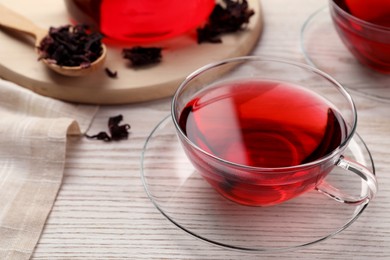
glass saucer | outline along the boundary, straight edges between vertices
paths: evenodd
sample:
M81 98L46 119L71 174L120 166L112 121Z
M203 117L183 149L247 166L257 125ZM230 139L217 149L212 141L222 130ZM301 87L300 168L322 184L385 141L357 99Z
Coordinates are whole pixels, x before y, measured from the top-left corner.
M314 190L282 204L270 207L252 207L240 205L224 198L215 191L196 171L186 157L177 138L171 117L167 115L155 128L147 139L142 153L141 164L141 176L146 191L152 202L163 215L175 225L189 234L199 239L215 245L231 249L253 252L265 252L286 250L313 244L329 238L345 229L359 217L368 204L360 205L351 205L338 202ZM353 195L365 194L366 187L359 178L342 169L336 168L327 179L328 182ZM361 163L374 172L374 165L369 151L361 138L356 134L346 151L345 155Z
M342 42L337 33L332 22L330 13L328 7L323 7L311 15L304 23L301 30L301 47L307 63L327 73L332 76L351 92L385 102L390 102L390 75L382 74L366 67L362 65L355 59Z

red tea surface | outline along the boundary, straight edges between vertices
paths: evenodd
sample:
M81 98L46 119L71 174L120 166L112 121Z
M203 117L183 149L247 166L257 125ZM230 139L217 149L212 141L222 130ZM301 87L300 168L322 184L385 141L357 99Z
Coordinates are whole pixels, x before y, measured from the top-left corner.
M162 40L184 33L198 26L207 19L212 10L215 5L215 0L194 0L190 1L176 0L144 0L140 1L126 0L66 0L65 2L72 19L77 22L89 24L109 38L114 40L126 42L146 42Z
M390 27L390 0L337 0L338 5L343 7L344 11L345 10L354 16L358 18L381 26Z
M330 153L346 139L346 125L338 112L327 102L319 96L301 87L284 82L252 80L248 81L232 82L215 86L204 91L187 104L180 115L179 124L191 141L208 153L228 161L244 165L273 168L299 165L316 160ZM273 205L295 197L315 187L333 168L333 164L315 166L282 174L270 173L266 174L253 171L239 170L229 164L217 166L206 156L199 154L195 150L187 149L190 158L203 177L218 191L227 198L244 205L259 206Z
M335 25L342 40L348 48L361 63L378 71L384 73L390 73L390 0L334 0L335 3L345 11L355 17L377 26L382 26L382 29L375 28L364 23L360 23L346 16L340 15L337 11L334 17Z
M233 82L211 88L205 91L191 101L183 111L180 118L180 124L189 139L205 151L225 160L244 165L264 167L285 167L298 165L312 161L324 156L338 147L345 137L345 127L341 117L323 98L301 87L282 82L270 81L244 81L242 82Z

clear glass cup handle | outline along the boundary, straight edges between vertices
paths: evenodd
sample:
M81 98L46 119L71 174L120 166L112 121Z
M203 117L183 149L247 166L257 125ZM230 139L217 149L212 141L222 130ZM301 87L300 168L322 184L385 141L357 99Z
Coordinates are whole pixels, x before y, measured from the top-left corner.
M339 159L335 165L356 174L364 181L367 186L366 193L359 197L346 194L341 191L333 186L329 184L325 181L316 186L316 190L338 201L343 203L357 205L366 203L373 199L378 190L378 186L377 181L375 176L372 172L362 165L354 161L352 161L342 156Z

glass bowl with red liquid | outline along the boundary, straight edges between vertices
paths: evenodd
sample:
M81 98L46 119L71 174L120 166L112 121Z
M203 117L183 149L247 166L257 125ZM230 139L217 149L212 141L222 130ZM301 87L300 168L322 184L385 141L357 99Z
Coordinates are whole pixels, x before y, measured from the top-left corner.
M329 3L331 16L337 32L343 42L349 50L356 58L360 63L382 73L390 73L390 0L330 0Z
M366 168L344 157L344 152L354 134L356 127L357 113L351 97L339 83L323 72L306 65L280 60L267 59L259 57L238 57L207 65L188 76L173 96L171 113L178 137L185 153L200 175L218 192L224 197L239 204L251 206L267 206L276 205L297 197L309 191L316 189L339 201L350 204L367 203L377 191L375 176ZM356 197L347 195L325 182L328 175L336 167L340 167L357 175L366 181L367 193Z
M147 42L153 42L163 40L174 37L194 29L207 19L215 5L215 0L192 0L188 1L178 0L144 0L140 1L124 0L65 0L66 7L73 22L86 24L95 30L99 31L109 39L119 42L128 42L132 43Z

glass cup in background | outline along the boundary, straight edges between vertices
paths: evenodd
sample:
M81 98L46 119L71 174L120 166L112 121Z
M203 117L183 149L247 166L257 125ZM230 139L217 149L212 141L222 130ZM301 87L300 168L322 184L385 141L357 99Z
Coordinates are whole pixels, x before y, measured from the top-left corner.
M357 116L354 104L350 96L341 85L325 73L305 65L286 61L253 57L238 57L205 66L188 76L175 93L172 103L172 117L178 137L187 156L202 177L223 196L240 204L252 206L266 206L278 204L296 197L310 190L316 189L341 202L353 204L365 203L372 199L377 190L376 176L363 166L343 156L344 151L355 132ZM326 177L336 166L351 171L363 179L367 187L366 194L351 197L326 183ZM318 132L311 132L312 127L318 128Z
M390 73L390 0L329 0L330 13L337 32L342 41L359 62L373 69L382 73Z
M194 29L207 19L215 5L215 0L192 0L188 1L176 0L144 0L140 1L126 0L65 0L66 7L71 18L74 22L86 24L99 31L109 39L120 42L138 43L141 42L153 42L163 40L174 37Z

